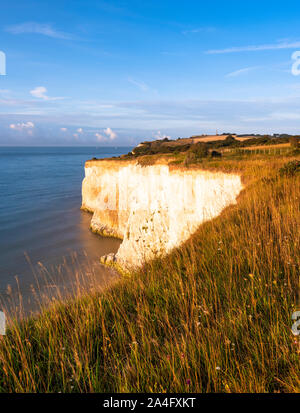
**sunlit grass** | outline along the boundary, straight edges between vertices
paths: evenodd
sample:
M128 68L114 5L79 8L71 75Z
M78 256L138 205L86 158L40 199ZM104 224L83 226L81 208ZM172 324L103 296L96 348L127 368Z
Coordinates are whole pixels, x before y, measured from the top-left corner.
M0 390L5 391L30 392L190 392L300 392L299 343L291 332L291 315L299 306L299 229L300 181L299 174L291 177L282 176L277 172L288 159L274 158L236 161L232 159L204 162L202 166L208 169L221 169L228 172L241 171L246 188L240 196L237 205L229 207L217 218L202 225L186 243L164 258L149 262L141 271L122 278L102 293L79 294L79 298L64 304L55 303L36 318L11 325L7 335L0 338Z

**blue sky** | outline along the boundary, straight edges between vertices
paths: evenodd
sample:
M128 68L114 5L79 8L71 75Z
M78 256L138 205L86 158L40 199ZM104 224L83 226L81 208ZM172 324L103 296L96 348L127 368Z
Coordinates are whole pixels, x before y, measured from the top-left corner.
M235 1L119 0L84 0L20 1L13 0L1 3L0 50L6 54L6 76L0 76L0 145L133 145L142 140L167 136L174 138L203 133L227 132L246 133L272 133L277 132L300 133L300 76L292 75L292 54L300 49L300 3L295 1Z

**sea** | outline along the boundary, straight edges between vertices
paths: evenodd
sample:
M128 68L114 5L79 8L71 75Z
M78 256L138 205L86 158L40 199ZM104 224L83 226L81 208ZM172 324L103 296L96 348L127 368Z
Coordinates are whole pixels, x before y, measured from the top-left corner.
M104 284L115 276L112 272L99 264L99 256L116 251L121 243L118 239L101 237L92 233L89 229L91 214L81 211L81 187L84 176L84 165L86 160L93 158L107 158L127 153L133 148L127 147L0 147L0 308L7 306L16 311L28 313L40 306L43 299L56 300L58 296L64 296L78 288L78 284L84 284L93 275L93 287Z

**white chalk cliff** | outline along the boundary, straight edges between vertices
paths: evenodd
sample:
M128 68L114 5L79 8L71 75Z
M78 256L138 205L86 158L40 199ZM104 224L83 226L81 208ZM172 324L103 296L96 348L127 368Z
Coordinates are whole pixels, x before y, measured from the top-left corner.
M219 215L225 207L236 202L237 197L243 187L239 175L193 169L177 168L162 163L148 166L139 166L136 161L114 160L96 160L86 162L85 169L85 176L82 187L82 208L93 212L91 227L93 231L104 235L121 237L123 241L116 255L108 257L107 261L115 261L124 268L130 268L140 266L146 261L166 253L188 239L200 224Z

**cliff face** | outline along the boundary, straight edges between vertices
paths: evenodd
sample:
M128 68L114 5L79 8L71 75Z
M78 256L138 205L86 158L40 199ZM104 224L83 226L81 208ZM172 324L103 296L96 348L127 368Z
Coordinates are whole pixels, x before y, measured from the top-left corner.
M242 188L241 180L239 175L191 169L191 170L173 169L165 164L159 164L148 166L140 166L134 161L87 161L85 169L85 177L82 187L82 208L93 212L91 227L93 231L106 235L121 237L123 241L114 259L122 266L128 268L138 266L148 260L165 253L187 240L200 224L218 215L228 205L234 203Z

